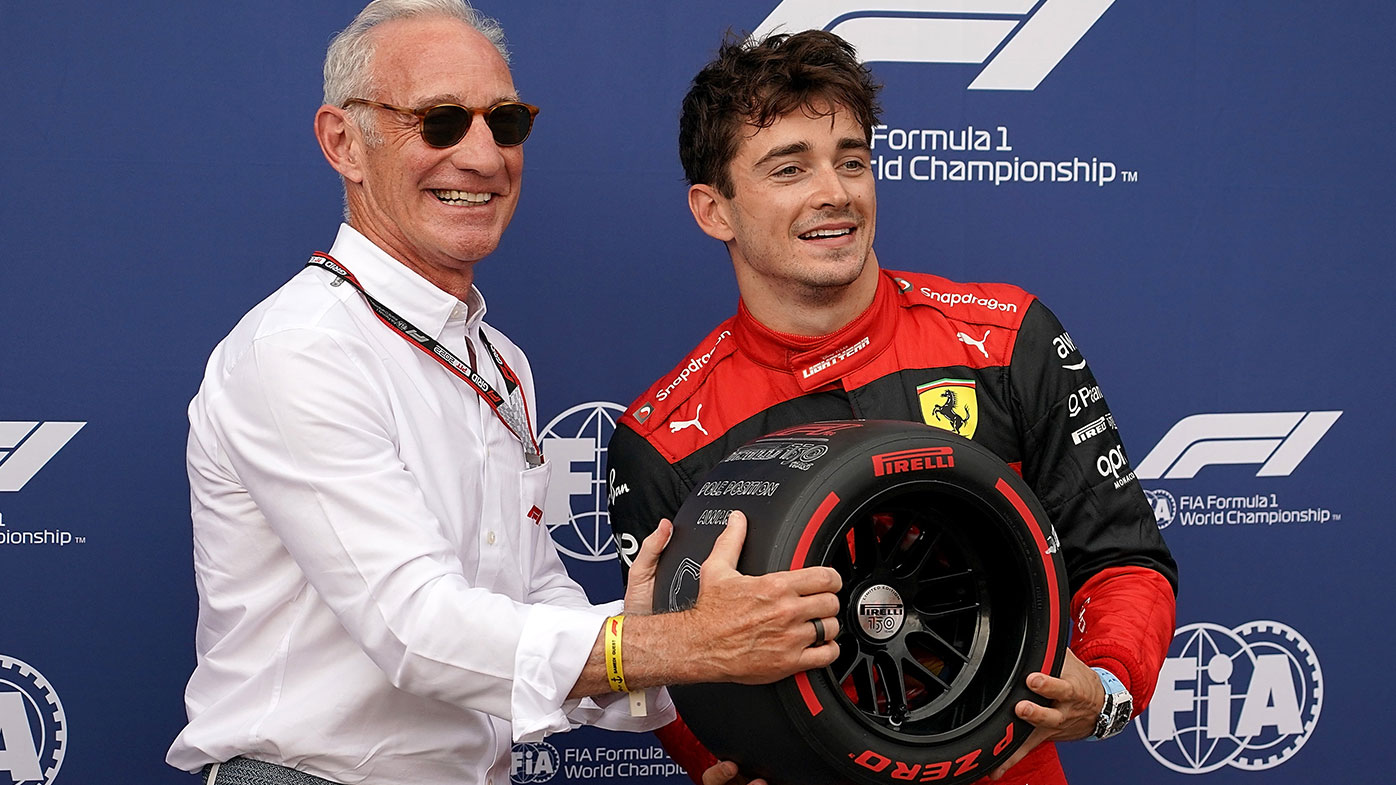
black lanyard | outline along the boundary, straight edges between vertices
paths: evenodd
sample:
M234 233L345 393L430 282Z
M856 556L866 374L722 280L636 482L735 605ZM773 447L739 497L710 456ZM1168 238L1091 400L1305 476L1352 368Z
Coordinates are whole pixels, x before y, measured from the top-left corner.
M447 348L367 293L357 279L350 271L327 254L315 252L305 264L324 269L353 286L363 297L380 320L413 345L420 349L474 389L489 406L500 421L522 445L525 459L531 468L542 464L543 456L529 426L527 403L517 376L481 330L479 336L499 371L509 397L502 396L470 365L461 361Z

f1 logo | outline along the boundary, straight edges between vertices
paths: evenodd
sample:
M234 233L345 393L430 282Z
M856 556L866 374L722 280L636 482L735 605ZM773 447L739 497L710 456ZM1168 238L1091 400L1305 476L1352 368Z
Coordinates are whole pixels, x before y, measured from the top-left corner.
M1342 411L1316 411L1310 412L1224 413L1191 415L1176 423L1137 467L1136 474L1141 480L1193 478L1202 467L1215 464L1262 464L1255 476L1289 476L1341 415Z
M864 62L960 63L964 64L987 63L968 89L1033 91L1106 11L1115 0L868 0L783 0L752 34L756 40L773 33L826 28L853 44Z
M86 423L82 422L34 422L0 421L0 492L17 492L64 447L67 443Z

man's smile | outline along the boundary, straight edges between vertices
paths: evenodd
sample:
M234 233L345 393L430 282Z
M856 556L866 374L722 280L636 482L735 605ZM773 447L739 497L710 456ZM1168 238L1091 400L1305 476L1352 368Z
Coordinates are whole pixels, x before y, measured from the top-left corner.
M432 194L440 201L446 204L459 206L485 204L493 198L493 193L479 193L448 189L431 189Z

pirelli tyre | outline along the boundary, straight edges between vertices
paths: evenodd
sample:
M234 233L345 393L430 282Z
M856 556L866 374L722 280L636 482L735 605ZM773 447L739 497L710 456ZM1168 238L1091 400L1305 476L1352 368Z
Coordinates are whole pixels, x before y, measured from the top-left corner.
M657 609L680 610L697 600L700 567L731 510L743 510L751 522L738 569L750 575L815 565L830 565L842 574L839 657L833 665L767 685L699 684L671 689L680 713L698 738L719 758L737 761L746 773L783 785L961 783L983 777L1020 747L1032 728L1012 712L1019 700L1041 700L1024 686L1030 672L1060 673L1067 636L1066 579L1056 537L1039 504L1020 477L989 450L946 431L901 421L820 422L772 433L738 448L698 483L675 517L675 533L659 564L654 601Z

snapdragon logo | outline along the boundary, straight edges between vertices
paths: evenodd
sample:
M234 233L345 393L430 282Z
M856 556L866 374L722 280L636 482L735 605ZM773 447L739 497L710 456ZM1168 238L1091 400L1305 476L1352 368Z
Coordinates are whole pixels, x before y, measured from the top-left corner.
M0 654L0 739L4 740L0 753L0 783L7 785L31 784L48 785L54 781L63 761L66 743L67 722L57 694L41 674L22 661Z
M665 401L674 390L688 380L690 375L699 371L709 362L723 340L731 335L730 331L724 330L717 338L710 350L704 354L691 357L688 362L679 372L669 385L656 393L656 400Z
M1311 412L1277 412L1200 414L1186 417L1173 426L1137 467L1136 474L1140 479L1191 479L1205 466L1223 464L1261 464L1255 476L1266 477L1289 476L1339 418L1343 411L1315 411Z
M1320 716L1323 699L1322 674L1317 657L1307 640L1295 630L1277 621L1253 621L1231 629L1211 623L1196 623L1177 629L1148 710L1135 721L1139 736L1153 757L1168 769L1187 774L1205 774L1226 766L1251 771L1275 768L1296 754L1310 736Z
M775 32L795 32L811 29L827 29L854 44L864 62L894 62L966 64L986 63L968 89L1033 91L1098 20L1115 0L864 0L782 0L753 33L755 40Z
M86 423L82 422L59 422L5 421L0 423L0 492L17 492L64 447Z
M618 558L609 523L607 503L628 491L629 487L623 484L613 487L615 474L607 475L606 447L615 429L616 420L624 414L625 407L609 402L588 402L571 407L554 418L540 433L540 446L552 466L543 518L559 551L565 555L581 561L602 562Z

